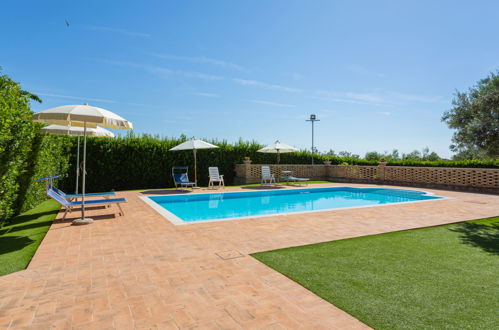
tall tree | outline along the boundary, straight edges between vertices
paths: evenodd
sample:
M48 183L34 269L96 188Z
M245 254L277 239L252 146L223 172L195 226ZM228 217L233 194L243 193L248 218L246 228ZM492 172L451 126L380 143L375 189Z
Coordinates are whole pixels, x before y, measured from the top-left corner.
M467 150L476 151L468 154L478 155L477 151L483 151L486 156L495 158L499 156L499 69L496 73L492 73L486 78L481 80L466 93L456 92L453 102L453 108L447 111L443 114L442 121L446 122L449 128L456 130L452 139L453 144L449 147L453 151L465 155Z

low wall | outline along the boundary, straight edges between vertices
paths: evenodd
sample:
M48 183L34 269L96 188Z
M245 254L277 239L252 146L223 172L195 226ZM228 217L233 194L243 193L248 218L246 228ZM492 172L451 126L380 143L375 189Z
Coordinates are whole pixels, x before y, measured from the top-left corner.
M236 164L235 170L236 176L233 183L237 185L244 184L261 183L261 166L269 166L272 174L276 177L277 181L282 175L282 171L293 171L293 176L309 178L313 180L326 180L328 176L326 165L298 165L290 164L292 165L280 164Z
M467 168L423 167L389 166L381 162L378 166L345 166L319 165L298 165L274 164L268 165L277 179L282 175L282 171L289 170L293 171L293 175L299 177L305 177L315 180L326 180L340 182L349 182L402 185L458 190L499 193L499 169ZM259 183L261 179L261 166L266 164L237 164L236 170L235 184L244 184Z

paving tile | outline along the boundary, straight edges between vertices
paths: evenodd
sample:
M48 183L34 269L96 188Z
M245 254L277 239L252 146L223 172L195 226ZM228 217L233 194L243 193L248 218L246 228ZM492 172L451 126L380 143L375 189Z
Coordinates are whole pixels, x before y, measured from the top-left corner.
M174 226L138 198L145 195L142 191L118 192L119 197L127 197L128 203L124 207L127 216L111 217L105 215L117 211L113 208L93 208L87 212L96 221L90 226L71 226L69 221L61 222L61 213L48 232L27 270L0 277L0 328L103 328L191 329L202 328L234 329L243 328L266 329L321 329L361 329L369 328L348 314L316 296L291 280L252 258L249 254L262 251L380 233L396 231L499 215L499 196L440 190L424 189L439 195L453 198L432 202L329 211L229 221ZM248 191L240 188L226 188L225 191ZM318 186L345 186L345 184L327 184ZM367 187L370 185L350 184L355 187ZM76 218L79 214L74 212L68 218ZM196 192L211 192L202 189Z
M226 251L222 251L214 253L223 260L233 259L238 258L244 257L244 255L237 251L233 250L230 250Z
M177 309L170 313L172 319L177 327L183 329L181 328L186 328L192 326L196 324L196 322L191 316L185 309Z
M77 308L73 310L72 319L72 323L76 325L80 325L79 324L91 322L93 320L93 316L92 309L87 307L85 308Z

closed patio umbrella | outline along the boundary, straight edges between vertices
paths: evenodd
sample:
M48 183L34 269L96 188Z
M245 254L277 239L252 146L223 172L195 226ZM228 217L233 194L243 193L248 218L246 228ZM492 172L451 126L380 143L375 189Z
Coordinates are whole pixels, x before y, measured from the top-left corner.
M276 153L277 155L277 164L279 164L280 160L280 154L282 153L295 152L299 151L298 149L283 143L282 143L278 140L273 143L261 149L257 150L257 152L266 153Z
M96 128L97 125L116 129L133 129L132 123L112 112L98 107L91 106L85 104L83 105L66 105L48 109L33 115L31 120L48 124L54 124L58 125L83 127L84 146L83 157L82 193L82 207L81 219L74 220L72 224L88 224L94 221L89 218L85 218L85 189L86 167L86 140L88 128Z
M42 128L42 131L48 134L63 135L77 136L77 155L76 178L76 183L75 194L78 194L79 178L79 168L80 164L79 160L80 154L80 136L82 136L84 128L82 127L78 127L58 125L52 124ZM97 126L96 128L87 128L86 136L103 137L109 137L113 138L115 136L112 132L101 127Z
M193 138L180 144L170 149L170 151L187 150L193 150L194 160L194 181L197 187L197 165L196 154L198 149L206 149L219 148L219 147L199 139Z

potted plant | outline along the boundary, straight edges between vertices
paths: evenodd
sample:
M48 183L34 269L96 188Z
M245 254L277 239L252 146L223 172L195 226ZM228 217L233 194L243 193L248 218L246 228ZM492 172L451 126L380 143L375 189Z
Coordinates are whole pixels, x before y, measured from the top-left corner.
M326 157L323 161L324 164L327 165L331 165L332 162L331 159L327 158Z
M251 164L252 160L251 161L250 157L244 157L243 159L243 163L246 164Z
M379 161L379 165L382 166L386 166L387 162L385 158L383 156Z

